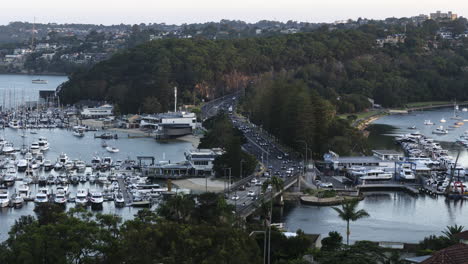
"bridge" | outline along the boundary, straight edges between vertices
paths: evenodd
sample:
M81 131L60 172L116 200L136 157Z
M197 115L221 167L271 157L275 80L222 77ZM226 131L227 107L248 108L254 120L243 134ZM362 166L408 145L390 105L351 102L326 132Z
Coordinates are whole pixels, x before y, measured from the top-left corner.
M284 186L282 191L276 191L274 188L264 194L258 199L254 200L250 200L250 202L235 211L240 218L245 218L254 213L257 209L261 207L262 203L262 200L265 204L266 203L270 202L270 200L275 198L282 194L282 192L283 192L288 189L294 185L299 183L301 176L300 172L295 174L287 178L284 182Z

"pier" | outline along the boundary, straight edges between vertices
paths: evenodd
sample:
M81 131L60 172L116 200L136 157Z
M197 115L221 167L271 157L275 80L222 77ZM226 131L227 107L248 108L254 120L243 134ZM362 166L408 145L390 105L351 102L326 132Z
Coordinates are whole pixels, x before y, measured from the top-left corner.
M384 184L373 184L357 185L356 188L360 191L382 190L402 190L408 192L412 194L419 194L419 189L415 187L418 185L411 186L403 184L398 184L386 183Z
M121 191L122 192L126 207L132 204L133 198L131 193L129 192L128 191L126 186L124 182L124 179L119 177L117 180L119 187L119 188Z

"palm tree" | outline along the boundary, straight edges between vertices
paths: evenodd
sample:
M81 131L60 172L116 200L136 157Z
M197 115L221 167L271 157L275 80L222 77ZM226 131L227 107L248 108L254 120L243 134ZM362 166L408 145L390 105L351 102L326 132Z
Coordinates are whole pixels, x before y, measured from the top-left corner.
M341 219L347 222L347 245L349 245L349 241L350 229L349 227L350 221L355 221L362 218L367 217L370 215L364 210L363 209L356 211L356 208L359 201L357 199L353 199L353 200L346 201L342 204L342 208L334 207L332 207L338 214Z
M464 226L459 225L455 224L454 226L448 226L447 225L446 230L442 231L442 232L448 240L453 241L455 240L455 235L462 232L464 230Z
M276 176L274 176L267 180L263 183L262 188L263 193L266 193L266 191L271 184L271 192L270 190L271 195L270 200L270 204L268 232L268 263L270 263L271 238L271 225L272 221L273 201L274 196L273 198L274 193L277 192L282 192L284 188L284 181L280 178ZM274 190L275 192L273 192L273 188Z

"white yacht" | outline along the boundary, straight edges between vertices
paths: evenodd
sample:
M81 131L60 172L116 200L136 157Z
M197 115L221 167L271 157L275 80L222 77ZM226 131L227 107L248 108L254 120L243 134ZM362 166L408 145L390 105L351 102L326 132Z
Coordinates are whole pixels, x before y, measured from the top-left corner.
M378 169L370 169L372 170L368 170L362 173L362 176L358 177L362 180L391 180L393 177L392 173L383 171L384 170Z
M84 189L79 189L77 192L75 201L77 205L87 205L88 201L88 192Z
M71 170L73 169L74 165L73 161L68 160L64 165L64 168L67 170Z
M68 156L64 153L62 152L59 156L59 157L57 161L63 164L65 164L68 160Z
M12 119L9 123L9 127L14 129L18 129L20 128L19 121L15 119L13 121Z
M39 154L40 150L40 147L38 142L33 142L31 145L30 150L33 155L35 155Z
M25 155L24 159L28 162L26 163L30 163L33 159L33 156L31 152L27 152Z
M53 166L52 162L49 160L44 160L43 165L45 170L48 171L52 170Z
M17 167L18 171L22 172L26 170L28 166L28 161L25 159L20 159L17 164Z
M116 206L121 206L125 205L125 202L122 192L117 192L119 193L116 193L114 197L114 201Z
M2 188L1 190L0 188L0 207L5 208L3 207L8 207L10 204L9 192L8 191L6 188Z
M6 142L8 143L5 143L2 149L2 152L6 154L10 154L14 152L15 150L12 143L10 142Z
M23 198L29 198L30 196L30 189L29 185L25 184L22 184L18 186L18 196L22 197Z
M80 130L74 130L73 133L74 136L79 137L84 137L84 132Z
M95 192L91 192L90 202L95 206L100 206L102 205L104 200L103 197L102 193L97 191L93 191Z
M446 128L445 130L443 126L440 126L438 127L434 130L432 132L433 134L437 134L441 135L448 134L448 130Z
M106 146L106 149L108 152L115 153L119 152L119 149L115 147L108 146L107 148Z
M67 201L66 194L64 190L57 187L57 189L54 200L54 203L60 204L62 205L66 203Z
M85 170L86 166L85 162L80 160L76 161L74 165L77 170L80 171L80 172Z
M441 123L445 123L446 121L445 117L444 119L443 117L440 121Z
M95 157L92 158L91 163L92 168L95 168L100 166L101 165L101 161L100 157L95 156Z
M433 121L432 123L431 120L425 120L424 123L424 125L434 125Z
M402 179L409 180L414 180L416 179L414 174L412 170L410 168L402 167L399 174Z
M103 164L108 166L112 166L113 162L111 157L104 157L102 162Z
M39 137L38 142L40 149L43 151L49 150L49 144L47 138L43 137Z
M40 188L38 191L34 200L35 203L47 203L49 200L48 195L49 197L49 192L48 188Z
M24 198L20 196L16 195L12 200L13 206L16 208L21 208L23 206L24 202Z

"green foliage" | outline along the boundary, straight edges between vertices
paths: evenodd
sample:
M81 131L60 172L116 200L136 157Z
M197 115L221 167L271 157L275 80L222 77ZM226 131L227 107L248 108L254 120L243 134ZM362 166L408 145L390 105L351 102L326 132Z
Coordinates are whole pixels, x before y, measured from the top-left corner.
M322 242L322 246L321 250L324 251L335 251L341 249L343 237L339 233L335 231L331 231L330 233L329 231L328 237L322 239L321 244Z
M122 223L120 218L116 216L99 214L92 216L88 212L80 210L72 210L68 213L58 212L54 214L46 214L41 211L41 223L32 217L23 216L16 221L9 233L9 239L0 245L0 263L23 263L27 264L44 263L80 263L84 264L113 263L139 263L143 264L164 263L174 264L185 263L204 263L208 264L227 263L241 264L246 263L261 263L261 254L256 242L247 235L243 230L234 228L231 221L233 208L226 203L220 194L208 194L197 196L177 196L169 199L161 206L176 208L169 208L170 214L166 214L162 218L148 210L140 210L134 219Z
M203 126L209 130L208 133L200 140L199 148L213 148L217 147L225 150L224 154L216 158L214 162L214 169L217 175L221 176L225 176L225 168L231 168L232 177L237 177L241 175L241 165L242 167L242 177L252 174L254 172L258 162L254 156L242 151L241 146L245 142L245 138L239 130L234 128L231 122L226 114L221 113L216 116L205 121Z
M349 246L349 241L350 229L349 225L350 221L356 221L362 218L367 217L370 215L363 209L357 210L357 206L360 200L354 199L347 201L343 203L342 204L341 208L337 207L332 207L332 209L336 211L341 219L347 222L347 243Z
M459 242L455 235L463 231L464 226L455 225L453 226L447 226L445 230L442 231L443 235L441 236L431 235L428 237L426 237L419 243L420 253L423 254L428 252L437 251L455 244Z

